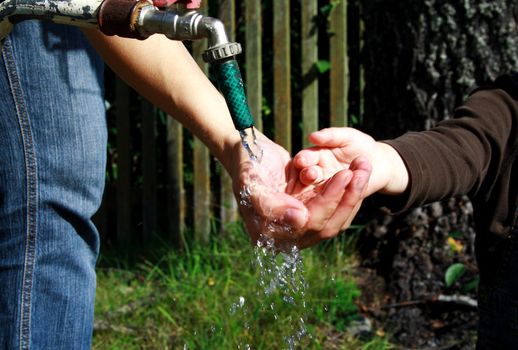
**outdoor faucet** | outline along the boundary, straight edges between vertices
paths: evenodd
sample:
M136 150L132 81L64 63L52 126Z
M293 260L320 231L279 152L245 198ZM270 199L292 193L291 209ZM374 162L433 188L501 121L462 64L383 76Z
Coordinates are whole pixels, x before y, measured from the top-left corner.
M244 89L244 85L235 56L242 51L240 44L235 42L230 42L222 22L218 19L205 16L196 11L188 9L185 4L176 4L166 8L157 8L149 0L6 0L0 3L0 38L2 42L16 23L29 19L47 20L57 23L81 27L98 27L105 35L115 35L128 38L145 39L151 35L159 33L173 40L193 40L208 39L208 47L202 55L204 61L213 65L219 87L227 103L236 129L243 133L245 129L253 127L254 123L248 104Z

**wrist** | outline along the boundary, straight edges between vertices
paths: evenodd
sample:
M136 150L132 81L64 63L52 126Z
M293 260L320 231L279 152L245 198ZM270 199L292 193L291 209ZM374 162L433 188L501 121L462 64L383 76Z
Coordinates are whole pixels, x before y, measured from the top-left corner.
M389 195L399 195L404 193L408 186L409 180L409 175L405 164L399 153L389 144L382 142L377 142L379 159L382 165L378 167L378 171L382 171L379 192Z
M214 153L228 173L232 174L233 169L239 160L239 154L242 150L241 139L238 131L234 129L231 129L224 138L218 150Z

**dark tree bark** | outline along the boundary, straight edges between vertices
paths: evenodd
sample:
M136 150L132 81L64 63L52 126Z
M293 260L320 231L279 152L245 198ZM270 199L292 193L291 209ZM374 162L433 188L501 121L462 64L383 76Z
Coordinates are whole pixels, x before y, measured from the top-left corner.
M485 84L500 75L517 69L518 36L512 14L513 0L482 1L478 0L398 0L370 0L363 2L365 85L364 98L365 112L363 129L377 138L388 138L397 136L408 130L423 130L434 126L438 121L451 117L456 106L460 105L474 87ZM476 313L472 309L438 303L434 298L439 295L460 294L475 298L476 289L466 290L469 283L477 274L473 248L474 236L471 204L466 198L456 198L416 209L404 215L393 217L381 213L368 224L359 242L365 276L376 276L384 282L384 300L365 294L366 308L395 336L395 340L407 347L438 347L456 344L457 348L473 348L473 335L476 329ZM444 278L445 270L455 262L462 262L469 271L452 287L446 288ZM450 245L454 242L463 246L459 251ZM365 282L368 288L374 279L366 278Z
M482 1L478 0L434 0L418 1L370 0L364 2L363 14L364 18L365 100L366 128L382 137L392 137L410 129L419 130L433 126L438 121L450 117L455 107L462 102L470 90L495 78L500 74L517 68L518 36L512 14L513 0Z

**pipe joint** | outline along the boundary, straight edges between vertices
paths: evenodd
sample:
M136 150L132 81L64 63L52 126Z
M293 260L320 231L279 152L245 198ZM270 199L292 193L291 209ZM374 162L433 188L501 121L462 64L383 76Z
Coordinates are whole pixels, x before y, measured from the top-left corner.
M241 53L241 46L237 43L233 43L229 42L228 38L223 22L215 18L204 16L195 11L187 11L182 7L165 10L160 10L152 6L149 6L141 8L136 25L141 36L146 37L157 32L163 34L172 40L192 40L208 39L208 48L203 57L206 62L212 62L222 60L235 55Z

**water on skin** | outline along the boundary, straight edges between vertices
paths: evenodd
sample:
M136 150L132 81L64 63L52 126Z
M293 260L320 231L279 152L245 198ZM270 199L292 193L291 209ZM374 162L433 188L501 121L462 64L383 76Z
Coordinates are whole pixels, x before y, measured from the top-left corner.
M241 138L243 146L250 158L253 162L260 163L263 155L263 151L259 145L258 145L254 127L253 126L247 129L239 131Z
M283 338L285 349L294 350L301 340L308 335L305 319L307 313L305 299L305 293L308 286L304 278L303 260L298 249L295 245L289 247L283 246L283 253L276 246L272 234L282 229L283 234L290 233L290 227L280 222L274 221L263 223L257 217L257 226L262 228L262 233L254 250L254 262L259 273L257 299L263 302L262 311L271 313L275 321L281 322L281 311L285 314L288 309L287 320L282 320L285 334ZM250 134L242 131L243 146L248 153L255 167L261 167L261 160L263 156L263 151L256 142L253 127ZM246 207L251 207L251 201L250 197L254 190L256 178L250 178L248 184L240 192L240 204ZM231 314L241 309L246 315L247 311L244 298L240 297L238 301L231 306ZM244 349L252 349L249 344L245 344ZM248 322L244 327L249 327ZM242 348L241 343L237 348ZM279 296L273 299L272 296Z

